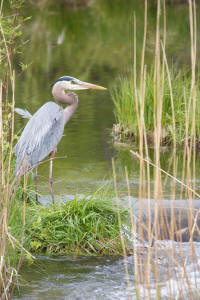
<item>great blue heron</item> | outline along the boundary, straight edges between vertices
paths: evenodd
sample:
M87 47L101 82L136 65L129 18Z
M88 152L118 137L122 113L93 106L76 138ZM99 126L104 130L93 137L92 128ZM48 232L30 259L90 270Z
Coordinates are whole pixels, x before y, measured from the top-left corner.
M51 85L54 99L61 104L69 104L65 109L53 102L47 102L32 116L28 111L19 108L15 109L22 117L30 119L26 125L15 148L15 152L17 159L15 172L15 176L22 176L34 167L35 169L36 200L38 200L37 189L37 165L46 157L50 154L49 184L53 203L54 201L54 196L52 180L52 166L56 148L62 137L65 125L70 119L75 112L78 106L78 96L72 92L65 93L66 90L79 90L90 89L107 90L104 87L81 81L73 77L67 76L62 76Z

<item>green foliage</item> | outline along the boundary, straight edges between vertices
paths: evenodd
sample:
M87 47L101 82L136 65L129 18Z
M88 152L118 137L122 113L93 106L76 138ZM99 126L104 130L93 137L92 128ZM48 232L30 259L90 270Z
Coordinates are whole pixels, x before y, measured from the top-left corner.
M59 255L66 255L70 254L77 255L103 255L110 254L114 255L122 253L120 237L120 232L118 222L117 208L110 201L91 197L89 198L80 199L76 198L66 203L62 203L46 206L32 206L27 209L26 214L25 247L32 252ZM125 210L120 209L120 214L123 220L125 218L126 214Z
M121 244L120 240L117 210L112 204L107 201L90 197L82 199L75 198L75 199L66 203L57 204L45 207L36 207L30 208L27 214L28 221L25 232L25 245L33 252L41 252L51 254L60 254L65 255L69 254L78 255L82 254L87 255L122 254ZM121 210L121 217L125 218L125 211Z
M15 195L15 199L21 201L23 201L25 197L26 204L27 203L35 203L35 189L33 179L33 174L31 177L29 174L28 179L26 184L26 188L24 188L25 186L24 181L22 178L19 184Z
M21 251L20 245L23 238L23 247L28 251L34 254L69 255L122 255L122 250L120 236L120 231L118 221L118 210L115 202L109 200L99 193L89 197L81 198L76 198L66 203L62 202L51 205L50 204L45 206L36 204L33 198L31 176L30 177L30 182L27 186L28 196L30 193L29 201L24 208L23 200L24 198L23 187L18 189L22 193L18 192L15 197L11 211L8 224L10 233L17 239L18 243L15 243L15 249L10 248L9 253L11 262L15 263ZM127 217L127 211L120 207L120 216L124 222ZM23 251L23 256L30 261L30 257L27 257L27 252Z
M24 0L10 0L8 1L1 1L0 18L0 94L1 102L0 117L1 137L0 141L1 145L0 150L0 155L1 159L0 164L0 227L0 242L1 246L0 249L1 263L0 274L1 278L0 283L0 298L10 299L10 291L12 290L20 264L21 260L20 260L22 252L15 250L20 248L20 242L16 241L10 232L13 223L15 226L16 235L23 232L22 229L24 227L19 228L18 225L23 220L21 208L18 212L15 201L19 196L19 191L22 190L22 185L16 194L18 186L18 182L13 175L15 160L13 156L13 143L15 139L14 132L14 123L15 83L15 75L16 73L13 68L14 55L18 54L21 46L19 39L22 33L21 28L24 21L22 17L19 14L19 10L22 6ZM22 235L18 236L18 240L22 240ZM19 216L19 222L17 222L16 216Z
M119 125L119 130L122 138L133 136L137 140L139 136L139 123L137 119L136 101L134 89L133 78L129 77L130 78L121 78L116 84L111 93L115 108L115 115L117 122ZM186 134L186 109L188 106L191 87L191 77L190 73L186 74L176 73L172 71L170 73L172 85L173 100L175 119L175 135L177 143L181 143L185 140ZM154 74L152 70L146 74L144 108L144 121L148 137L151 143L155 124L154 123ZM163 103L162 108L162 118L161 122L162 128L162 137L161 144L170 144L172 141L174 132L172 126L173 122L169 83L166 75L164 81ZM198 140L200 137L200 91L197 85L197 91L196 95L197 99L196 110L196 136ZM192 106L190 106L189 119L188 126L190 135L193 117ZM196 75L199 79L199 74Z
M1 51L0 66L1 64L0 79L5 80L5 71L9 68L10 62L12 62L15 56L22 52L22 47L21 38L22 34L23 24L31 18L29 17L24 18L19 12L23 6L24 0L10 0L8 1L4 1L3 6L3 12L0 16L0 47ZM5 85L8 86L8 80Z

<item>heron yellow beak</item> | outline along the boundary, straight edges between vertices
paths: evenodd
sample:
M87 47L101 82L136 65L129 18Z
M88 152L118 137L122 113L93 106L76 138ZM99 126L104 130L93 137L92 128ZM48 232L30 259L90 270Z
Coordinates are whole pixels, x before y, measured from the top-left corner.
M86 82L82 82L78 84L79 86L84 88L87 89L103 90L107 90L108 89L102 86L97 85L88 83Z
M91 89L102 90L106 90L106 88L99 85L92 84L87 82L81 81L77 79L75 79L73 80L74 86L73 84L75 90L76 89Z
M83 86L87 87L89 89L103 90L107 90L108 89L102 86L91 84L87 85L87 84Z

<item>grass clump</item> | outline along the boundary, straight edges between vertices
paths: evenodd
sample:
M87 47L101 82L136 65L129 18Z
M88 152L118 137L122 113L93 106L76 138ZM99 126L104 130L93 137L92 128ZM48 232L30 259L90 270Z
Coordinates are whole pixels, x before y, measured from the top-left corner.
M176 141L179 145L187 139L186 132L186 118L188 123L188 132L190 137L192 125L192 121L194 117L193 111L190 103L191 83L191 75L186 73L183 74L172 71L170 73L172 87L173 101L173 108L172 105L172 100L170 94L170 86L166 74L165 75L163 83L162 108L161 125L162 130L161 133L161 145L171 144L175 135ZM134 82L133 77L121 78L116 86L112 91L112 97L115 109L115 115L117 123L114 127L114 133L118 138L119 140L123 140L130 137L132 140L137 142L139 139L139 127L141 126L140 119L138 119L138 111L140 111L141 99L140 100L139 89L135 92ZM157 108L156 107L154 91L154 72L151 70L146 73L145 83L144 106L144 111L143 113L144 121L147 137L149 144L154 144L155 116ZM198 142L200 139L200 91L197 85L196 94L197 102L195 120L196 118L195 126L196 138ZM173 113L175 118L175 128L173 128ZM199 74L196 75L199 79Z
M122 254L122 250L120 236L120 231L118 223L118 214L117 209L111 202L91 197L82 199L75 198L75 199L65 203L57 203L53 205L43 206L33 205L26 208L26 225L25 232L24 247L33 253L41 254L62 255L118 255ZM126 214L125 210L120 209L120 214L122 219L125 218Z

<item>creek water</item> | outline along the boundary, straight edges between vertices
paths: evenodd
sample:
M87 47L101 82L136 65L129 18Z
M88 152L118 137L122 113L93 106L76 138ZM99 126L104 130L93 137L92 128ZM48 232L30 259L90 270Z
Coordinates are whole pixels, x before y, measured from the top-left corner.
M131 147L124 147L113 143L111 132L114 121L113 105L110 94L110 90L116 83L120 74L125 75L130 72L132 67L133 52L133 10L138 18L138 45L142 44L143 12L142 1L117 1L94 1L92 6L76 8L58 4L50 5L42 9L36 6L26 6L23 15L31 15L32 19L24 26L24 41L28 41L25 45L21 59L25 63L30 65L27 71L17 79L16 90L16 107L27 108L32 114L44 103L52 100L50 84L60 76L68 75L107 87L109 91L78 91L79 101L79 106L77 111L65 128L64 135L58 147L53 167L54 189L57 198L70 199L76 195L90 194L109 181L112 173L111 158L115 158L118 180L122 196L126 197L127 193L123 167L127 166L130 178L131 193L135 200L138 194L139 176L139 163L131 157L129 151ZM54 258L40 255L32 266L22 266L21 270L22 282L15 290L13 299L128 299L128 292L123 258L109 257L85 257L81 258L65 257ZM183 34L188 31L187 11L187 7L181 5L176 7L180 14L176 13L177 27L173 25L175 10L169 6L168 11L169 30L168 53L171 61L181 64L189 60L189 49L185 51L188 41ZM40 202L45 203L50 201L48 182L48 169L49 165L48 159L39 166L39 184ZM131 299L137 299L134 289L133 264L133 258L128 256L129 273L131 284ZM154 34L155 24L155 6L150 6L149 11L149 35ZM163 149L161 156L161 164L164 169L168 166L172 155L170 149ZM27 121L16 115L16 130L20 131ZM151 63L154 42L150 39L148 46L147 60ZM178 156L177 177L181 176L182 167L181 162L182 152L180 149ZM161 294L166 295L168 282L166 277L161 285ZM164 189L164 199L171 199L169 184ZM163 260L160 267L163 274L167 273L167 265ZM194 267L189 263L187 269L191 268L190 275L194 277ZM183 253L188 254L188 242L183 247ZM200 177L198 171L196 177L198 191ZM178 281L174 279L175 293L178 289ZM172 247L170 242L164 246L171 251ZM156 290L152 284L151 292L153 296ZM184 41L184 49L180 46ZM197 164L199 164L199 156L197 156ZM195 243L195 247L199 248L199 244ZM174 241L174 248L178 247ZM173 45L173 54L170 46ZM183 25L183 17L186 21Z

